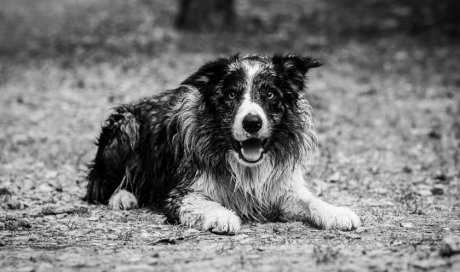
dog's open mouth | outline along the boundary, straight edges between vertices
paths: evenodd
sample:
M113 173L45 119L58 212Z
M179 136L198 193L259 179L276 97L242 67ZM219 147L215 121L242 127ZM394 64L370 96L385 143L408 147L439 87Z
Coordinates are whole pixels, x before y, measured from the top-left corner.
M262 140L257 138L250 138L250 139L243 141L238 141L236 144L236 149L239 155L240 159L247 163L252 163L250 164L256 163L262 160L264 154L265 148L267 141L267 139Z

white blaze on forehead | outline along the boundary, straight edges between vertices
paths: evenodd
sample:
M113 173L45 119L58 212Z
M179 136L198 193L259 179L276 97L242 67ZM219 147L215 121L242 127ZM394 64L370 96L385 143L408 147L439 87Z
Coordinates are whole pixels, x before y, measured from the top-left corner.
M268 137L268 121L265 113L262 107L258 104L250 100L253 87L253 82L255 77L263 68L261 62L251 61L243 61L241 65L245 73L246 81L246 87L244 95L243 101L239 107L233 126L233 134L236 140L241 141L247 140L251 135L243 129L243 121L244 117L248 114L252 114L260 116L262 122L262 126L258 133L258 136L264 138Z
M257 62L244 61L242 64L242 66L244 70L246 75L247 85L247 91L249 91L251 90L253 81L255 76L261 71L262 67L261 63Z

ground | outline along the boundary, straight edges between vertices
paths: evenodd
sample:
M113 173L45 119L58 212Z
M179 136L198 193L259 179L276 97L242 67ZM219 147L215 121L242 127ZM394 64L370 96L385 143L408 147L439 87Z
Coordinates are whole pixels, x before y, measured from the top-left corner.
M458 41L444 37L436 29L415 35L409 34L408 18L412 10L393 1L389 8L374 0L353 8L350 1L244 1L237 1L240 25L233 31L207 33L189 33L176 31L172 26L176 8L170 1L110 1L7 0L0 5L0 271L91 271L96 270L215 271L420 271L460 271L460 254L441 252L443 238L460 236L460 92L460 47ZM318 57L326 65L310 73L308 97L311 102L319 139L319 151L311 161L307 177L313 190L330 203L352 207L362 218L364 227L348 232L319 230L303 223L256 223L243 225L242 232L234 236L222 236L165 223L162 215L150 210L116 211L83 202L86 164L93 158L96 148L93 144L102 123L112 107L172 88L207 59L238 52L295 52Z

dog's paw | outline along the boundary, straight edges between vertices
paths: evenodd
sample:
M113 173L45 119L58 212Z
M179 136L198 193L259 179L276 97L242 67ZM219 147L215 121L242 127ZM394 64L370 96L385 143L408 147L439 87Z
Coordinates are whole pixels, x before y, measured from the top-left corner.
M208 230L216 234L233 235L239 231L241 227L241 222L239 217L233 212L229 210L223 209L215 209L217 210L207 212L203 217L202 226L202 230Z
M327 229L350 230L355 229L361 226L361 221L358 215L348 208L344 207L337 207L323 202L321 203L316 203L310 207L310 214L312 222L323 229Z
M108 206L110 209L117 210L124 210L133 209L138 207L138 203L136 197L131 193L125 190L119 190L119 191L113 194L109 200Z

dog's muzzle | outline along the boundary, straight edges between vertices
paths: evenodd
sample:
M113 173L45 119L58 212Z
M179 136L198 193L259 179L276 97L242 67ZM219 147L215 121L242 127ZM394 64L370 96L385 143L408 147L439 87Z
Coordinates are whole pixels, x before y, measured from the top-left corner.
M240 159L246 163L251 164L257 163L263 159L263 157L267 140L266 138L261 137L260 132L263 125L263 121L260 115L251 113L247 113L244 117L241 122L245 137L241 139L236 140L235 148L238 154Z

